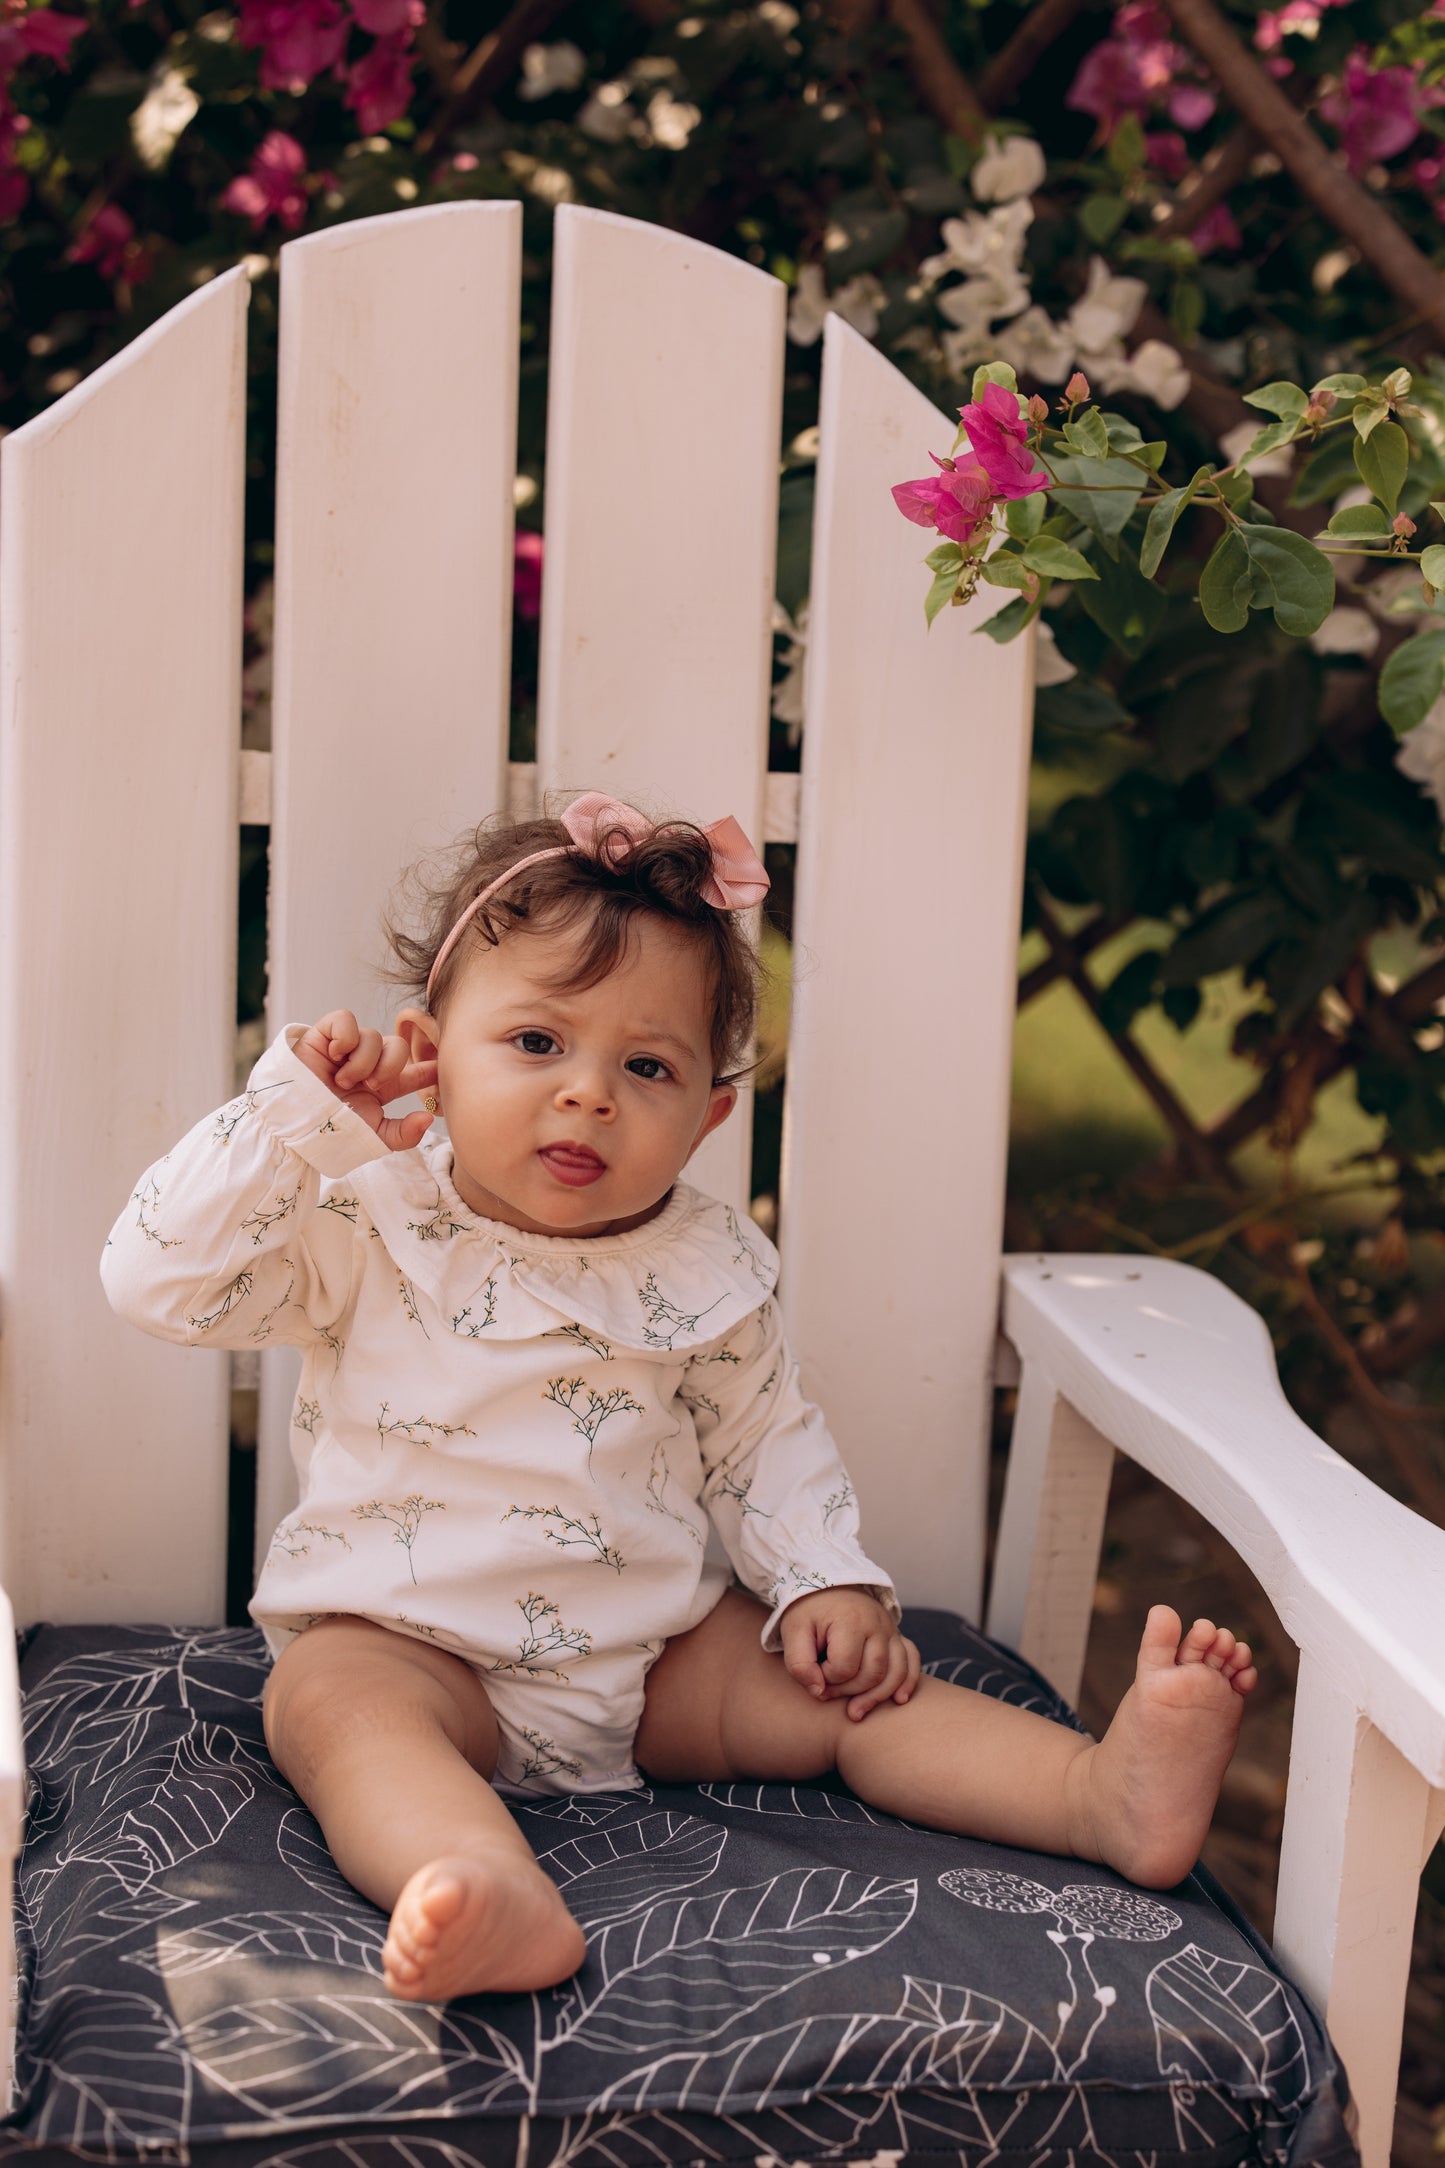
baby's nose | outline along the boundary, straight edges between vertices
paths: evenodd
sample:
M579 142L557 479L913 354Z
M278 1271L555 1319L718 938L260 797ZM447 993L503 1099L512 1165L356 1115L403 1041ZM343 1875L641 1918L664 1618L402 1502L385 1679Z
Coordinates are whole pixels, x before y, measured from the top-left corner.
M597 1117L608 1118L613 1114L615 1102L605 1080L599 1076L576 1075L558 1088L557 1103L559 1108L587 1112Z

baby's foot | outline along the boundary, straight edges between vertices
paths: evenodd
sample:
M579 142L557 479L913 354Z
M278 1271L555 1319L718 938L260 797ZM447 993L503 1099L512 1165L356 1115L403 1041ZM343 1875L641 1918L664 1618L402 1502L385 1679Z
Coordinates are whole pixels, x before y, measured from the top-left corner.
M1144 1628L1135 1679L1101 1742L1078 1757L1072 1769L1079 1856L1099 1859L1127 1878L1148 1887L1170 1888L1193 1868L1210 1823L1223 1776L1234 1751L1245 1698L1259 1678L1248 1646L1206 1620L1197 1620L1183 1638L1180 1618L1171 1608L1153 1606Z
M554 1886L535 1864L502 1852L493 1857L452 1856L427 1864L411 1877L397 1899L383 1953L384 1978L390 1993L402 1999L442 2001L481 1991L524 1992L555 1984L575 1973L585 1954L585 1939Z

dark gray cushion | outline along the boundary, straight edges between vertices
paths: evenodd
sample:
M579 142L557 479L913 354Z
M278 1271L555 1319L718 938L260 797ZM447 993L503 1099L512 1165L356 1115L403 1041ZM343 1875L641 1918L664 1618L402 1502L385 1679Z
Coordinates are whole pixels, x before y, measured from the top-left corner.
M894 2162L941 2155L963 2162L1351 2163L1341 2074L1317 2019L1247 1926L1202 1874L1165 1895L1141 1893L1099 1867L942 1836L868 1809L840 1787L743 1784L540 1801L515 1808L519 1824L588 1933L588 1958L573 1982L534 1996L479 1996L445 2006L396 2003L379 1978L385 1918L337 1874L312 1820L268 1760L258 1712L267 1659L253 1630L38 1628L23 1651L32 1824L19 1882L20 2020L16 2106L0 2128L0 2156L30 2162L151 2160L215 2168L646 2168L661 2162ZM913 1613L906 1624L937 1674L1068 1719L1037 1675L945 1613Z

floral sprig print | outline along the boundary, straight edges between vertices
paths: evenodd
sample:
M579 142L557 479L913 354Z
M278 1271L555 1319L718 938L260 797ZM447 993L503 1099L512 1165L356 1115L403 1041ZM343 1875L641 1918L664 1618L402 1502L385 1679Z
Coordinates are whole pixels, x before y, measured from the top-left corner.
M770 1591L770 1602L775 1607L788 1592L802 1592L825 1589L831 1585L821 1573L804 1569L796 1562L790 1562L786 1570L775 1578Z
M729 1499L736 1503L741 1514L765 1518L773 1517L770 1511L757 1507L750 1502L750 1493L754 1480L752 1474L740 1478L734 1470L725 1468L721 1472L721 1480L713 1487L713 1496L718 1500Z
M584 1657L591 1655L592 1637L587 1629L565 1627L558 1606L543 1594L529 1591L525 1598L515 1599L522 1612L526 1630L519 1639L517 1659L498 1659L488 1667L492 1672L546 1674L567 1682L570 1675L545 1659L569 1653Z
M704 1538L690 1520L667 1503L666 1493L672 1472L666 1457L666 1441L660 1439L654 1446L646 1486L648 1511L660 1514L673 1520L684 1529L701 1548L704 1543Z
M421 1328L425 1337L431 1338L418 1308L414 1286L400 1270L397 1272L398 1289L406 1317Z
M296 1268L292 1259L284 1254L280 1262L288 1274L287 1284L282 1295L263 1316L248 1337L259 1342L270 1338L273 1321L282 1311L291 1305L292 1295L296 1280Z
M721 1296L703 1310L696 1313L686 1313L664 1296L658 1286L655 1273L650 1272L642 1286L636 1289L644 1315L644 1339L647 1345L668 1351L672 1348L679 1333L693 1334L701 1320L725 1298Z
M379 1407L375 1425L383 1444L390 1435L404 1435L410 1442L430 1449L436 1438L447 1438L459 1435L475 1437L478 1433L465 1423L456 1424L443 1422L424 1416L408 1419L387 1420L390 1414L390 1403L384 1400Z
M497 1278L494 1274L488 1278L482 1291L483 1303L483 1315L478 1319L472 1319L471 1304L465 1307L448 1321L452 1332L460 1337L477 1338L494 1323L496 1315Z
M740 1263L746 1261L753 1278L766 1290L772 1287L772 1276L767 1270L757 1249L742 1230L736 1212L730 1207L724 1207L724 1216L729 1236L736 1246L731 1262Z
M309 1400L298 1396L293 1412L292 1419L293 1426L306 1432L314 1438L316 1434L316 1426L321 1414L320 1402Z
M262 1087L250 1087L216 1114L211 1139L213 1144L228 1146L232 1137L243 1121L259 1107L260 1092L284 1088L280 1083Z
M519 1773L520 1780L553 1773L564 1773L578 1779L582 1773L582 1764L577 1760L562 1753L551 1738L531 1726L523 1726L520 1734L531 1750Z
M590 1549L598 1561L607 1565L620 1574L625 1569L625 1560L617 1549L607 1544L596 1511L589 1513L584 1520L566 1515L559 1506L512 1505L502 1517L503 1523L515 1517L541 1522L541 1532L547 1540L561 1547L581 1547Z
M620 1412L646 1413L644 1406L620 1385L601 1395L579 1378L569 1379L558 1377L549 1381L543 1398L565 1409L573 1418L572 1428L588 1442L590 1466L591 1452L602 1425L613 1415ZM585 1404L579 1404L579 1396L585 1396Z
M251 1293L254 1285L254 1275L248 1270L243 1270L234 1277L227 1287L221 1301L215 1310L202 1316L187 1314L186 1323L199 1332L208 1331Z
M604 1338L588 1331L578 1323L570 1322L561 1327L552 1329L543 1334L543 1338L562 1338L587 1349L605 1362L613 1360L613 1353L610 1343Z
M359 1199L355 1197L333 1192L322 1198L318 1206L319 1211L330 1212L347 1220L354 1225L358 1224Z
M164 1238L158 1228L148 1222L146 1216L148 1209L153 1215L158 1210L160 1202L160 1191L153 1177L141 1188L131 1194L139 1206L136 1224L147 1240L158 1245L163 1251L171 1247L184 1245L184 1237Z
M378 1520L390 1523L395 1529L395 1540L405 1549L413 1584L417 1585L412 1551L424 1514L446 1510L445 1503L414 1494L399 1502L385 1502L373 1500L352 1509L355 1517L364 1520Z
M436 1203L430 1215L423 1220L406 1222L407 1229L421 1242L449 1240L457 1234L465 1232L464 1225L453 1217L438 1188Z
M856 1502L856 1493L850 1479L845 1476L842 1486L825 1499L823 1507L823 1521L825 1528L837 1512L842 1511Z
M324 1542L338 1543L348 1552L352 1547L349 1539L343 1531L304 1521L281 1523L272 1540L268 1556L278 1550L288 1557L301 1558L309 1555L311 1544L296 1539L305 1536Z
M240 1222L240 1231L252 1230L252 1247L261 1247L269 1230L287 1219L296 1211L299 1200L299 1189L288 1195L281 1196L273 1209L267 1210L259 1207Z
M696 1419L700 1411L705 1411L715 1423L721 1423L721 1412L719 1404L709 1396L700 1392L691 1394L679 1390L678 1397L681 1402Z

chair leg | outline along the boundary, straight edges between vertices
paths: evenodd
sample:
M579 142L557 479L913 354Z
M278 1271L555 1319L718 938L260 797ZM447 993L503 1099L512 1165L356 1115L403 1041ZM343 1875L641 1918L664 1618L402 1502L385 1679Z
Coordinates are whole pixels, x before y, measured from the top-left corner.
M1364 2168L1388 2168L1415 1915L1421 1869L1445 1822L1445 1800L1359 1711L1323 1663L1302 1652L1294 1722L1274 1937L1275 1955L1322 2013L1350 2081L1359 2120L1358 2137Z
M1076 1700L1083 1672L1114 1454L1110 1443L1065 1400L1037 1364L1025 1365L1012 1438L986 1630L1031 1661L1069 1702Z

